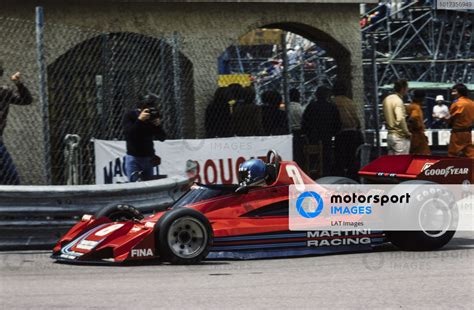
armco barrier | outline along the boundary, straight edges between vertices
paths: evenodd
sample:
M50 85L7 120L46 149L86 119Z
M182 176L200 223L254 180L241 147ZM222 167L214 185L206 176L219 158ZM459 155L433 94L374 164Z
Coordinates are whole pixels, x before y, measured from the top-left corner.
M124 203L132 205L145 213L150 213L166 208L179 198L188 187L188 179L179 177L173 177L154 181L108 185L53 186L0 186L0 250L13 249L25 249L46 248L55 244L59 237L63 234L81 218L83 214L93 214L102 207L112 204Z

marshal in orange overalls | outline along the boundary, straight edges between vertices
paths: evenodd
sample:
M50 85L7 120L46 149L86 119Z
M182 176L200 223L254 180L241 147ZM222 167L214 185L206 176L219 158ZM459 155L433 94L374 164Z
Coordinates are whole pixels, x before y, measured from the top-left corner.
M425 131L423 112L419 103L413 102L407 107L408 123L408 127L411 133L410 150L410 154L430 155L431 153L428 143L428 140L424 133Z
M450 110L451 117L450 121L452 128L448 153L451 156L458 156L460 152L461 154L467 157L474 158L474 146L472 142L472 135L471 133L474 120L474 102L466 97L460 97L451 105Z

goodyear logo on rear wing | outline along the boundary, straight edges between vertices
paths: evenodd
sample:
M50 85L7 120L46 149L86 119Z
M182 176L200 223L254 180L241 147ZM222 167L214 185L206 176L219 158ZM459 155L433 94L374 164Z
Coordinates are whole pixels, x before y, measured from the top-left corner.
M453 166L448 166L448 167L440 169L441 168L435 169L428 169L424 170L424 174L427 176L444 176L445 178L450 175L467 175L469 172L469 168L456 168Z
M427 164L426 162L422 168L422 171L424 171L433 165L435 164L431 162L428 162Z

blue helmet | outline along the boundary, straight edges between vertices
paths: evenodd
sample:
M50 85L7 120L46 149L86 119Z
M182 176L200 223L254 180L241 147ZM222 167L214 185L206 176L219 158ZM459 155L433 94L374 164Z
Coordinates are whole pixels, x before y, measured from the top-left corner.
M262 160L258 159L252 159L246 161L240 165L239 170L239 183L241 186L246 185L244 186L255 185L260 185L265 182L266 174L266 165Z

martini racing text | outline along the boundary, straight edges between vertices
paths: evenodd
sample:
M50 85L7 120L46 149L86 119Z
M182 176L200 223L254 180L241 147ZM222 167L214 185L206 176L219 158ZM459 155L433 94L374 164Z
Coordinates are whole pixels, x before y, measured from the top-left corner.
M370 230L355 230L351 231L307 231L307 238L312 239L307 241L307 247L345 246L352 245L364 245L371 244L371 240L370 236L371 232Z

